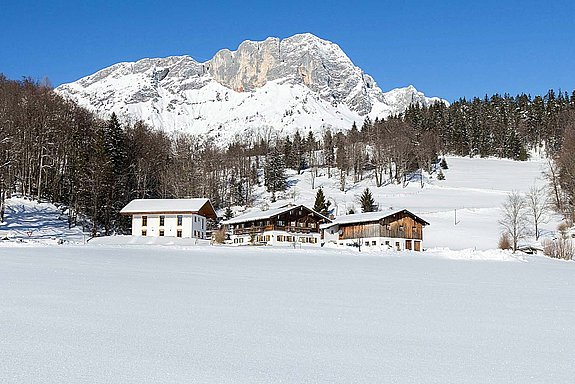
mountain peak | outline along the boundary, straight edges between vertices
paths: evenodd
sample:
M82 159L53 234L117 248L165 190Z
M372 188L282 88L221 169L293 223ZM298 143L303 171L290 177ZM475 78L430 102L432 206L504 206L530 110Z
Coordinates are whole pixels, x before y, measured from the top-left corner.
M236 50L222 49L211 59L201 63L188 56L143 59L132 63L119 63L72 83L60 85L55 91L101 114L133 115L165 130L186 130L194 133L219 137L234 135L238 132L270 130L293 131L307 127L319 132L326 128L337 129L349 129L354 121L361 121L368 116L375 118L403 112L411 102L427 104L433 100L426 97L412 86L383 93L374 80L351 61L338 45L309 33L302 33L282 39L270 37L262 41L245 40Z

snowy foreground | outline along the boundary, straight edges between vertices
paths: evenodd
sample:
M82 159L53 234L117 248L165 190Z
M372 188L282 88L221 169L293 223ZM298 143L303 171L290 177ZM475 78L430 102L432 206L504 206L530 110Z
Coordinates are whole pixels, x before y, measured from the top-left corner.
M517 257L497 251L474 252L374 253L328 249L306 250L256 248L136 246L24 246L0 247L0 383L432 383L574 383L575 367L572 357L575 344L575 264L534 256Z

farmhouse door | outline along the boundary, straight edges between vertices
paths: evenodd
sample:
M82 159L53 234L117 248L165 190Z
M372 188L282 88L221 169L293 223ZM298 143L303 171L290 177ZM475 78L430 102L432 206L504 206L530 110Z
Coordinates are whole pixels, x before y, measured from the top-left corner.
M420 244L420 241L414 241L414 250L417 251L421 251L420 246L421 242Z
M412 241L410 240L406 240L405 243L405 249L407 250L411 250L412 248Z

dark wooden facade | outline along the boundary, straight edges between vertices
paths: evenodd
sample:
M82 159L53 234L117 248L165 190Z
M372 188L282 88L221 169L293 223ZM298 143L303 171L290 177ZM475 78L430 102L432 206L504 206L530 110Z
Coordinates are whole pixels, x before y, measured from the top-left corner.
M407 211L404 210L383 218L377 221L356 223L340 224L339 227L340 233L339 240L366 238L381 237L410 239L417 240L423 240L423 226L428 224L428 223Z
M314 211L302 205L292 207L279 213L273 214L268 217L263 219L249 220L243 222L227 225L228 229L235 235L255 234L270 231L283 231L293 233L302 233L306 234L313 233L320 233L320 224L330 221L328 219Z

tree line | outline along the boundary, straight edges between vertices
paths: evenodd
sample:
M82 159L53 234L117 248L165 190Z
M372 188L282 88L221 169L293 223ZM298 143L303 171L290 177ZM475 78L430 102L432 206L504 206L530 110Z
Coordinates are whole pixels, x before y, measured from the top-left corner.
M575 169L575 95L548 93L545 97L508 96L458 101L448 106L440 103L428 107L412 106L402 115L372 121L368 119L344 132L325 131L319 135L304 127L293 134L281 136L272 132L249 138L238 138L224 147L213 140L181 133L168 134L138 121L120 121L116 115L103 119L54 93L48 85L29 80L13 81L0 75L0 193L3 200L7 193L15 193L59 203L68 208L70 225L81 224L94 232L109 233L127 231L129 224L118 211L133 198L164 198L209 197L217 208L253 205L259 186L265 187L273 199L282 198L288 186L286 169L309 173L313 189L320 171L338 180L342 191L366 177L373 177L377 187L390 183L404 184L414 180L423 181L423 173L438 170L438 156L447 153L476 156L494 156L523 159L530 150L545 151L553 161L552 176L562 208L573 213Z

